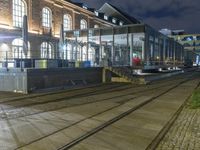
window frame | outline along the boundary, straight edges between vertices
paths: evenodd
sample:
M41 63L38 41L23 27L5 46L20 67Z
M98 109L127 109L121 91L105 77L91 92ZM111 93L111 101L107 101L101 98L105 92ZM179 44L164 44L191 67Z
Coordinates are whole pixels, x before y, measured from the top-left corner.
M72 25L73 19L72 21L72 16L68 14L64 14L63 17L63 25L64 31L67 31L72 30Z
M88 27L87 21L85 19L81 19L80 22L80 29L87 29Z
M42 10L42 26L46 28L51 28L52 26L52 12L50 8L46 7L45 6Z
M40 48L40 57L43 59L53 59L54 58L53 49L53 45L49 42L44 41L44 42L41 43Z
M27 15L27 5L26 1L22 0L12 0L12 18L13 26L17 28L22 28L23 26L23 19L24 15Z

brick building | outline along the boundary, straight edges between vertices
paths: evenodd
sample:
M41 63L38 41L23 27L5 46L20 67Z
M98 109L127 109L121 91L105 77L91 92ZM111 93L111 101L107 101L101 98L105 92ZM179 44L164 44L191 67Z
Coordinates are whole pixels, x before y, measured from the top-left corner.
M58 44L60 33L61 24L63 24L65 31L70 30L89 28L109 27L126 24L127 19L119 19L116 17L108 16L104 13L88 7L81 3L75 3L71 1L67 0L0 0L0 60L4 60L6 56L11 59L16 58L23 58L28 57L35 58L58 58ZM27 56L24 55L23 50L24 43L22 39L23 17L25 14L28 18L28 52Z

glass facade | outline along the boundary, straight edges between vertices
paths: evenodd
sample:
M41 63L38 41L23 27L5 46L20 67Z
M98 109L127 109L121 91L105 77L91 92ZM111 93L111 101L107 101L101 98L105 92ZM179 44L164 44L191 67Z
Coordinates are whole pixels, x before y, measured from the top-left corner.
M100 46L100 30L96 30L93 29L89 30L88 39L88 60L92 62L94 66L98 66L101 64L99 64L101 59L102 59L100 51L101 47Z
M127 26L113 27L106 28L90 29L70 31L66 31L66 42L69 48L67 50L70 57L65 57L69 60L78 61L89 61L92 66L128 66L157 65L161 65L168 62L173 63L182 61L183 47L179 44L173 40L165 36L154 30L150 27L146 25L131 25Z

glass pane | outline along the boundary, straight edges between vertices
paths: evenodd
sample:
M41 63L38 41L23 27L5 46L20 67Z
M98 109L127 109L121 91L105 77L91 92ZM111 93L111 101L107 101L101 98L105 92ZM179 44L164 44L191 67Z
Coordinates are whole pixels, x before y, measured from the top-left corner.
M88 60L90 61L92 66L99 66L100 64L100 58L101 60L100 55L101 55L100 52L100 30L89 30L89 40L88 55Z
M129 63L129 54L130 54L127 40L128 40L127 35L128 34L117 34L115 35L114 36L114 65L128 65Z
M102 60L101 62L103 66L108 66L112 65L112 58L113 42L113 30L111 29L104 29L106 30L101 30L102 35L101 38L101 54Z

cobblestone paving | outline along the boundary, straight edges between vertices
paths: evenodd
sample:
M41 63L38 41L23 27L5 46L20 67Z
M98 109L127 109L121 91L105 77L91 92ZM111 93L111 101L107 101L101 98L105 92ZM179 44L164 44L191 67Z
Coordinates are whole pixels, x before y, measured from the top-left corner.
M200 150L200 109L191 109L187 107L185 107L175 122L157 148L157 150Z

